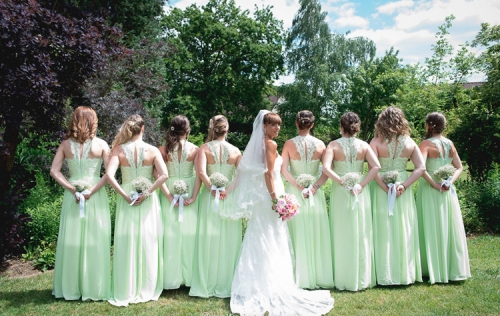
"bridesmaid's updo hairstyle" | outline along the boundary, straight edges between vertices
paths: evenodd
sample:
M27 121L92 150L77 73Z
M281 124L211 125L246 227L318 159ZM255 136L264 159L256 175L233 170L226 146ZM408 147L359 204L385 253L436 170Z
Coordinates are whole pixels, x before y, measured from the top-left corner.
M352 136L356 135L360 130L361 122L357 114L353 112L347 112L342 115L340 122L342 128L343 128L344 132Z
M297 113L296 121L299 130L309 129L312 128L315 120L315 118L312 112L308 110L304 110Z
M134 114L125 120L125 121L120 128L112 144L112 149L127 142L134 136L140 133L144 125L144 121L140 115Z
M438 112L432 112L426 116L426 124L428 127L426 133L426 138L431 138L433 134L440 134L443 132L446 127L446 119L444 115L442 113Z
M84 143L88 139L93 139L96 135L97 125L98 121L97 116L95 112L92 108L85 106L80 106L75 109L73 113L66 133L63 137L65 140L71 138L75 140L80 143Z
M410 131L409 124L402 110L394 106L390 106L381 112L375 125L375 129L374 136L390 141L402 135L410 136Z
M282 121L279 115L275 113L271 112L264 115L263 122L264 125L271 124L276 124L281 125Z
M229 129L229 125L228 121L226 117L222 115L217 115L210 119L207 138L206 137L206 142L209 142L215 139L228 133Z
M178 115L173 118L170 123L169 127L167 128L166 139L166 149L167 153L172 152L176 149L179 143L181 136L188 136L190 132L190 123L188 119L183 115Z

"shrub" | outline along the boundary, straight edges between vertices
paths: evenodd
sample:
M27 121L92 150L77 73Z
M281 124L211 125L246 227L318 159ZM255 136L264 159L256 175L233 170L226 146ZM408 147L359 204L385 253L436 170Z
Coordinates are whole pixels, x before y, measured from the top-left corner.
M500 165L496 164L488 173L488 175L485 181L478 182L476 181L468 191L466 200L471 202L475 205L475 209L470 213L477 212L478 217L488 230L492 233L500 233L500 211L499 213L500 205Z

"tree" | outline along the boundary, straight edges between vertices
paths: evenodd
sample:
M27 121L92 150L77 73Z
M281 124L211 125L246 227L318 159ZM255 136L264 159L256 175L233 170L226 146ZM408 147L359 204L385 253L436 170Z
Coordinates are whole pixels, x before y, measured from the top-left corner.
M167 81L171 87L168 101L164 109L164 120L168 120L174 115L182 113L190 119L193 133L205 131L212 116L218 114L224 114L230 117L231 122L237 123L243 131L251 131L251 121L259 109L271 105L264 94L272 79L277 79L283 69L282 46L283 38L282 23L274 18L269 7L261 9L256 8L252 18L247 11L241 11L232 0L211 0L202 8L192 5L184 10L174 8L163 20L167 41L175 47L176 54L165 60L167 71Z

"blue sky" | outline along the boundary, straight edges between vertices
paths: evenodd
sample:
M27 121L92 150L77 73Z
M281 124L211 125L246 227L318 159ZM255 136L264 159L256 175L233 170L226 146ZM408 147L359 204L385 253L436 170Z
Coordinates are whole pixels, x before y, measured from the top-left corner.
M456 18L453 23L448 39L455 47L468 41L472 41L480 29L481 23L500 24L500 0L409 0L389 1L381 0L375 1L321 0L323 11L328 12L327 20L333 32L342 33L350 31L350 36L364 36L374 41L377 47L377 55L382 56L384 52L392 47L399 51L399 56L405 64L423 63L426 57L431 57L431 46L435 41L435 34L447 16L453 14ZM273 6L273 12L276 17L283 21L285 29L290 27L294 16L300 6L298 0L235 0L236 4L244 9L252 11L255 5L262 6ZM209 0L171 0L168 6L183 8L192 4L203 5ZM479 74L468 79L472 81L479 81L483 79ZM292 76L283 77L281 81L286 82L291 81Z

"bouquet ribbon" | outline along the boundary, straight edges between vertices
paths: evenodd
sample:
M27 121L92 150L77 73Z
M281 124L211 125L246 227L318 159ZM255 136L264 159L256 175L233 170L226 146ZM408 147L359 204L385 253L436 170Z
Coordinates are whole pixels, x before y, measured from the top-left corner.
M390 183L386 185L389 187L388 194L388 210L389 216L393 216L393 211L395 203L397 193L396 189L397 187L400 183L399 182L395 183Z
M302 195L302 197L305 201L304 194L307 194L309 200L310 206L314 206L314 200L312 190L312 185L309 185L309 186L305 188L301 191Z
M79 206L80 218L83 218L84 216L85 199L84 194L89 194L90 192L89 190L85 190L81 192L75 192L75 198L76 196L79 200Z
M179 203L179 209L178 222L183 222L183 213L184 199L188 197L188 194L186 193L182 194L174 194L174 198L171 203L170 210L171 213L172 211L174 206L178 201Z
M356 184L352 187L346 187L346 189L353 192L355 197L355 200L352 207L352 209L353 211L357 203L359 203L358 195L357 191L362 189L363 188L359 185L361 184Z
M137 200L140 196L140 194L139 193L135 191L131 191L129 195L132 200L132 203L131 201L130 206L132 206Z
M456 193L453 185L451 181L452 179L452 177L450 177L441 183L440 192L442 192L443 185L444 186L449 187L452 195L455 195Z
M220 193L221 191L225 191L225 187L223 187L219 188L214 185L212 185L211 188L211 190L215 190L216 192L214 203L214 207L213 211L216 212L217 212L219 204L220 198Z

